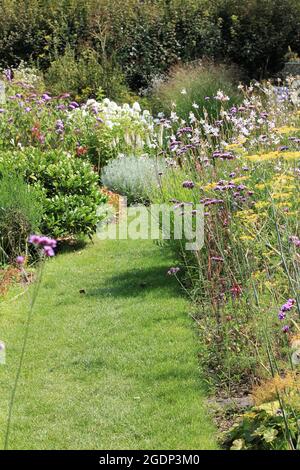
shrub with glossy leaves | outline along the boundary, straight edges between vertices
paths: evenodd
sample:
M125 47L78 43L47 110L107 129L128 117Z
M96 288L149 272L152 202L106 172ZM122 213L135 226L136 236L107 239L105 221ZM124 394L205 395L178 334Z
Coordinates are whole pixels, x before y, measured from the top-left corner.
M65 152L53 151L42 152L38 149L29 148L24 151L6 152L0 153L0 173L13 170L23 177L30 185L39 185L45 197L45 212L42 222L42 229L44 233L57 237L75 236L82 234L90 236L95 232L98 221L97 210L98 205L106 201L106 197L100 193L98 185L98 177L89 164L78 157L74 157Z

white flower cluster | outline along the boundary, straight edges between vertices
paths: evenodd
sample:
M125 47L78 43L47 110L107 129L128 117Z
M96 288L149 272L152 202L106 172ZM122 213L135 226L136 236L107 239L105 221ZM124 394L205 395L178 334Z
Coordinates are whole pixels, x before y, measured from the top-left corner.
M149 111L147 110L142 111L140 106L138 102L136 102L131 106L126 103L122 105L119 105L115 102L105 97L100 103L93 99L89 99L82 107L83 110L91 111L95 114L99 115L103 120L103 121L108 127L112 127L121 125L124 120L129 120L135 125L139 125L144 128L148 128L148 130L153 130L153 119Z
M81 108L73 111L72 113L80 112L84 115L92 115L100 123L108 129L112 131L112 145L120 145L120 141L124 141L126 145L135 149L139 148L143 150L147 147L149 149L157 147L158 131L153 118L148 110L142 110L138 102L134 102L132 106L128 104L119 105L115 102L107 98L99 102L93 99L89 99Z

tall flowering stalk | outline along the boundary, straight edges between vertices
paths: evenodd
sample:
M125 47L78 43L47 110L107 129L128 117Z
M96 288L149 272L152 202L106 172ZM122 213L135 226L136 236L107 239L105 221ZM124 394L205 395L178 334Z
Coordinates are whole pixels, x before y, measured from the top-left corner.
M56 248L57 244L56 240L47 237L36 235L32 235L29 239L29 243L35 246L39 253L41 262L38 269L37 276L27 316L26 322L20 357L9 403L8 414L4 443L4 450L8 449L13 409L15 401L17 389L21 373L24 360L30 327L35 305L38 295L41 283L44 267L44 262L45 258L54 256L55 254L54 249ZM24 270L23 266L25 261L25 257L17 256L16 263Z

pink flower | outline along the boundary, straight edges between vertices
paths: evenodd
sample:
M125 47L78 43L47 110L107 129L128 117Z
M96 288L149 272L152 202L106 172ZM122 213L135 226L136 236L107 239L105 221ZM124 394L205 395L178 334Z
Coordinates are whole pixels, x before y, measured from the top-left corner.
M16 259L16 263L20 266L24 264L25 260L26 259L22 256L18 256Z
M29 242L37 247L43 248L43 252L46 257L53 257L55 254L54 249L57 245L57 241L54 239L48 238L50 237L35 235L36 234L29 236Z
M294 299L288 299L288 301L281 307L279 312L278 315L279 320L284 320L286 316L286 312L289 312L294 306L296 302L296 300Z
M43 250L44 253L46 257L53 257L55 254L53 248L50 246L45 246Z
M300 247L300 239L296 236L290 236L289 239L289 241L297 247Z

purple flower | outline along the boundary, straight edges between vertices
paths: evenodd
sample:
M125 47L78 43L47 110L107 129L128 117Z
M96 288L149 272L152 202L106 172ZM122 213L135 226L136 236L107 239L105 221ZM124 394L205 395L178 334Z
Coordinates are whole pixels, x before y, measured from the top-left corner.
M46 257L53 257L55 254L53 248L50 246L45 246L43 250Z
M8 69L4 70L4 75L9 82L12 81L13 75L12 71L11 69Z
M290 311L295 304L295 299L288 299L288 301L281 307L281 311L286 312L286 311Z
M176 275L180 270L180 268L178 267L171 267L167 272L168 275L173 276L171 275Z
M299 247L300 247L300 239L296 236L291 236L290 235L289 240L294 246Z
M286 325L282 327L282 332L287 333L289 332L290 328L288 325Z
M211 260L217 262L223 262L224 261L223 258L215 256L211 257Z
M48 238L50 237L35 235L36 234L32 235L31 235L29 239L29 243L31 243L37 247L42 248L43 252L46 257L51 257L55 256L54 249L57 245L57 241L54 239Z
M45 101L50 101L52 99L50 95L48 93L44 93L42 96L42 100Z
M68 93L64 93L57 98L61 99L65 99L70 97L70 94Z
M190 189L194 188L195 185L193 181L189 180L186 181L185 181L182 183L182 187L185 188Z
M69 103L69 108L73 110L74 109L78 108L79 106L79 104L75 101L73 101Z
M228 152L215 151L212 155L213 158L219 158L223 160L231 160L235 158L235 156L231 153L233 152Z
M36 235L31 235L29 238L29 243L33 244L38 245L40 240L40 236Z
M177 135L179 136L186 133L190 133L192 132L192 128L190 127L184 127L179 129L178 128Z
M18 256L16 259L16 263L21 266L22 265L24 264L25 260L26 259L22 256Z
M278 314L278 316L279 320L284 320L286 316L285 312L280 310Z
M56 133L59 134L63 134L64 130L64 124L62 120L60 119L59 118L56 122Z
M222 204L224 201L221 199L207 198L205 198L200 200L200 203L204 204L204 206L208 206L218 204Z
M286 312L288 312L292 309L296 302L295 299L288 299L288 301L281 307L279 312L278 315L279 320L281 320L285 319L286 316Z

